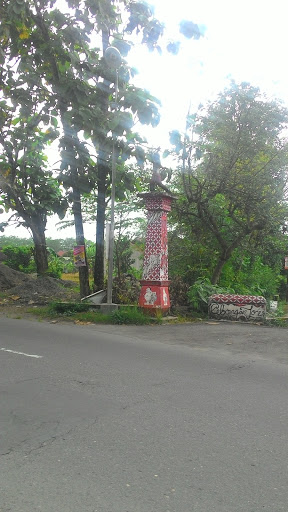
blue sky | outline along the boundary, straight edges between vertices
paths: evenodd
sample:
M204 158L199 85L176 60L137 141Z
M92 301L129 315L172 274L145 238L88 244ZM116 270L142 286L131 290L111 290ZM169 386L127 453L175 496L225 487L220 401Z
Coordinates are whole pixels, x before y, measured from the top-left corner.
M278 97L288 104L287 37L287 25L288 3L283 0L268 1L250 0L235 1L231 0L203 0L196 2L189 0L178 0L172 3L165 0L153 0L156 16L165 23L168 36L175 39L179 38L178 26L181 19L187 19L205 26L205 35L200 41L186 40L180 34L181 50L177 56L165 53L161 56L149 53L137 46L130 57L130 62L138 68L137 85L146 88L162 101L162 122L157 132L165 145L169 129L182 129L185 124L185 116L191 103L192 110L197 108L198 104L212 98L228 84L230 77L238 81L249 81L272 97Z
M229 82L230 78L240 81L250 82L272 97L278 97L288 106L287 36L287 25L288 3L283 0L266 1L254 0L235 1L231 0L203 0L196 2L189 0L179 0L172 2L165 0L153 0L156 16L166 24L166 41L180 39L181 48L177 56L164 52L161 56L156 53L152 54L137 44L129 57L129 62L137 68L139 73L134 81L136 85L147 89L162 101L162 119L158 128L146 130L146 135L150 140L150 144L156 146L161 145L163 149L167 146L169 131L173 129L184 129L186 115L190 105L191 111L196 110L198 104L214 98ZM200 41L187 40L179 34L179 23L183 18L205 26L205 35ZM56 233L55 224L58 220L54 217L49 222L47 235L62 238L74 235L74 228ZM85 227L86 238L94 239L95 225ZM18 229L17 236L29 236L26 229ZM5 234L10 234L8 229Z

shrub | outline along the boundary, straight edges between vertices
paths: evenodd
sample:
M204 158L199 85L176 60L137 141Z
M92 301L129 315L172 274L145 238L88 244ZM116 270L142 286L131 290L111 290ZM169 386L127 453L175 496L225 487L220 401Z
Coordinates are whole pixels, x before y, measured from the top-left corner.
M121 278L115 277L113 280L113 302L120 304L138 304L140 293L141 287L139 281L131 274L127 274L120 277Z
M225 264L220 280L220 285L224 288L231 286L235 291L235 293L246 295L262 295L268 300L276 294L281 283L281 277L279 274L279 267L275 265L275 268L263 263L259 255L254 257L248 254L244 255L235 250L235 253L231 259Z
M6 265L15 270L28 273L35 271L35 267L34 262L32 258L33 252L33 247L25 246L21 246L15 247L11 245L7 245L2 248L2 252L6 258L4 262Z
M172 278L171 283L169 289L169 293L171 305L171 307L183 306L187 306L188 301L187 297L188 289L189 291L189 286L187 282L185 282L183 278L179 276L176 276Z
M64 265L62 261L55 255L50 253L48 257L48 268L47 275L51 277L60 279L62 275L64 267Z
M217 285L213 285L208 278L200 278L188 289L188 300L192 307L195 311L207 313L208 309L208 301L210 296L217 293L234 293L234 290L229 288L222 288Z

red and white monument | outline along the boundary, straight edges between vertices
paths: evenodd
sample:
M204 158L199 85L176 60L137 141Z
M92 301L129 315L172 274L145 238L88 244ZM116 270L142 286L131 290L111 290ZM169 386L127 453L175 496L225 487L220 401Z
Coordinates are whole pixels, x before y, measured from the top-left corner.
M167 228L167 214L171 209L171 204L174 197L168 193L153 191L139 195L144 198L147 211L147 218L148 222L147 227L142 280L140 281L141 285L141 291L138 305L153 314L158 310L165 314L169 311L170 305L168 271L168 251Z

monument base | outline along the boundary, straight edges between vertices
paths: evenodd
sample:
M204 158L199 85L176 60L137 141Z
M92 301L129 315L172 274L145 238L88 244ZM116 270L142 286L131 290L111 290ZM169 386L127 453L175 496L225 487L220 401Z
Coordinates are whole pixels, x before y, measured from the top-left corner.
M169 285L171 281L158 281L140 280L141 288L139 302L139 306L154 316L158 310L163 314L167 314L170 308Z

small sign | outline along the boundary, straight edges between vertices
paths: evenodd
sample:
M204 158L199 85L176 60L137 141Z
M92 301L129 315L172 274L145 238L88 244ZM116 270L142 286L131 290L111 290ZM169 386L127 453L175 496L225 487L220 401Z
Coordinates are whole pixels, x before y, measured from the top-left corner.
M277 311L278 307L278 301L272 301L271 299L270 304L270 310L273 311Z
M81 246L75 246L73 250L73 254L74 262L75 266L78 267L86 266L85 253L85 246L83 245L79 245Z
M284 269L287 270L288 270L288 256L286 256L284 260Z

